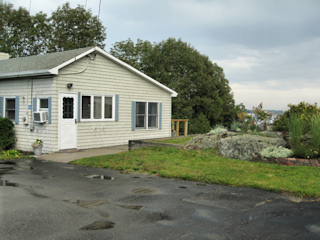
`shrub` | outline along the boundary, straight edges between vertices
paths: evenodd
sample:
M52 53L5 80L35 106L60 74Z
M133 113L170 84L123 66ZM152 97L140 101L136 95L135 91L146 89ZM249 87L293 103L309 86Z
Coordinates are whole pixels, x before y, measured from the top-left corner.
M12 157L17 157L21 156L21 153L17 150L13 149L9 149L11 150L2 151L2 155Z
M261 153L260 152L261 156L269 158L286 158L292 156L293 152L292 150L279 146L279 147L274 146L264 149Z
M289 104L289 110L285 111L284 115L279 115L275 121L274 124L274 130L277 131L283 131L287 132L288 130L287 122L290 116L291 115L295 113L300 115L303 120L307 126L307 127L304 132L310 131L309 123L312 117L312 116L320 114L320 110L317 106L317 104L311 105L313 104L302 102L297 105L293 105Z
M210 129L210 123L206 116L204 114L200 114L197 118L191 119L189 123L189 133L207 133Z
M227 130L227 128L226 128L222 125L218 124L216 125L215 125L214 129L213 129L208 133L211 135L219 134L222 133L222 132Z
M294 113L290 115L288 120L287 121L287 126L290 138L291 144L293 146L300 144L300 140L301 136L305 133L306 125L305 121L302 118L299 113Z
M311 143L315 148L320 149L320 117L319 115L315 115L311 120L310 124L311 138Z
M240 129L241 123L237 121L233 121L230 128L232 130L237 130L239 127Z
M14 144L14 125L10 119L6 118L0 118L0 150L7 150L13 148Z

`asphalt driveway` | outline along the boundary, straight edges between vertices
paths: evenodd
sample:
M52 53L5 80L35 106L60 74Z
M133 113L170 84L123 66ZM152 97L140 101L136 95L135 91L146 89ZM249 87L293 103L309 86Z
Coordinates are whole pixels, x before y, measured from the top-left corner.
M320 239L320 203L316 201L303 201L299 198L248 188L238 188L226 186L183 181L171 179L165 179L147 175L128 174L106 169L97 169L40 160L20 160L13 162L0 162L0 239L78 239L215 239Z

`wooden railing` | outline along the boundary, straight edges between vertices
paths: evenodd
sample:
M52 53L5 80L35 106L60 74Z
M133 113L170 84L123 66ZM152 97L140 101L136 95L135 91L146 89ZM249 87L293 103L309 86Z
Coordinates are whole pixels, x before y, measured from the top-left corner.
M187 136L188 134L188 123L189 119L172 119L171 122L171 128L174 133L174 131L176 132L176 136L179 136L179 126L180 122L184 122L184 136Z

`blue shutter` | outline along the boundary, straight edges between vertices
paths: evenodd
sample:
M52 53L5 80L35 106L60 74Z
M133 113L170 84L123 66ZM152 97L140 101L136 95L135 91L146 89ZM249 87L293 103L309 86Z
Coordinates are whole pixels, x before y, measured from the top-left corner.
M162 127L162 103L159 103L159 128L161 131Z
M33 112L36 112L37 110L37 98L33 98Z
M119 121L119 95L115 95L115 121Z
M136 123L135 119L136 121L136 103L134 100L132 103L132 131L136 130L135 129Z
M3 118L4 116L4 107L3 109L4 105L4 98L2 97L0 97L0 118Z
M77 113L78 117L77 115L77 121L80 122L81 122L81 111L82 101L82 97L81 92L78 92L78 115Z
M48 100L48 123L51 124L52 122L52 97L49 97Z
M15 124L19 124L19 98L18 95L15 99Z

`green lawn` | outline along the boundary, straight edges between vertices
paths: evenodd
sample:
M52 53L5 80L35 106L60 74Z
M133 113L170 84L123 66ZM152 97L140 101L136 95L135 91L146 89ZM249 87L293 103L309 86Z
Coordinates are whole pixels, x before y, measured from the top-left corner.
M74 161L71 164L103 168L107 168L131 172L154 174L162 177L175 178L186 180L199 181L207 183L213 183L237 186L244 186L257 188L277 192L286 192L296 196L317 198L315 197L320 197L320 168L315 167L297 166L293 166L289 167L262 163L251 162L238 160L217 156L215 149L207 149L199 151L185 151L180 149L156 147L154 148L147 148L111 155L87 158Z

